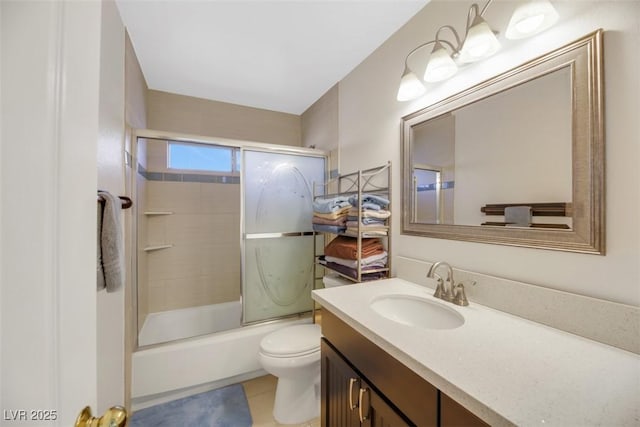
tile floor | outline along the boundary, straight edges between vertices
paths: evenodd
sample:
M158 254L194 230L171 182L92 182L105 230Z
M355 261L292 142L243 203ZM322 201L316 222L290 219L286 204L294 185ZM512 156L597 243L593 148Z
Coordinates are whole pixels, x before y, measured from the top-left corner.
M251 415L253 422L253 427L271 427L284 426L275 421L272 414L277 378L271 375L256 378L242 383L248 402ZM320 427L320 417L305 423L294 426L298 427Z

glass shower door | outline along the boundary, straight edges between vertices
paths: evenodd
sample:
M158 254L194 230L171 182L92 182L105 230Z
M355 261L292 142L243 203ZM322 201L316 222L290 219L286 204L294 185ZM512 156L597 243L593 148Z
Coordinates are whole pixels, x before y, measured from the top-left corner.
M243 270L242 285L243 325L312 310L311 291L314 283L313 272L312 189L313 182L323 182L325 178L325 157L250 150L243 150L242 184L243 188Z

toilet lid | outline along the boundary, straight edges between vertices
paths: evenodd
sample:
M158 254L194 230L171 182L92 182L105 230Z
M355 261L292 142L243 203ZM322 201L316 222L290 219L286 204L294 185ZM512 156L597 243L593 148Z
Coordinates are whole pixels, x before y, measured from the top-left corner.
M320 326L315 324L306 324L304 325L297 325L283 328L269 334L262 339L260 347L263 352L270 355L282 357L292 357L311 353L318 350L320 346L320 339L321 335Z

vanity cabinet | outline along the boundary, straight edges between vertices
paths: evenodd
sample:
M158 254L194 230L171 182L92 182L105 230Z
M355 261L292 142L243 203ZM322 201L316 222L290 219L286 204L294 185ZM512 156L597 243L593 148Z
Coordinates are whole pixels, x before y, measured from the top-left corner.
M323 339L321 344L322 362L322 426L333 426L356 427L362 426L379 427L393 427L410 426L409 422L390 404L356 371Z
M324 309L322 317L322 331L323 337L321 347L322 373L321 400L321 419L323 427L387 426L484 426L488 425L400 362L331 313Z
M440 392L440 426L447 427L465 427L486 426L488 425L465 408L460 405L444 393Z

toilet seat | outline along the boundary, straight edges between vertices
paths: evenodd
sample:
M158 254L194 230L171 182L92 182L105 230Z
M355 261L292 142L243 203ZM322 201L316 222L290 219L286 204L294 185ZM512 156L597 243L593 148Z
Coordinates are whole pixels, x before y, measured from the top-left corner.
M271 357L286 358L299 357L311 354L319 351L321 334L319 325L312 324L306 325L299 325L283 328L272 333L263 338L260 345L260 349L263 354Z

